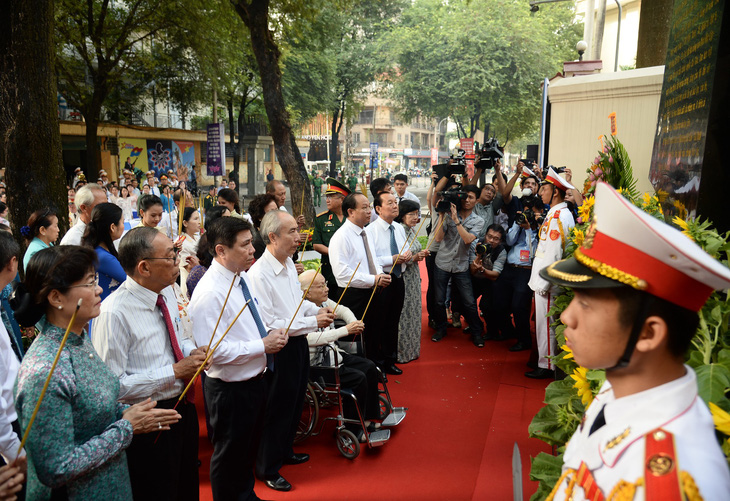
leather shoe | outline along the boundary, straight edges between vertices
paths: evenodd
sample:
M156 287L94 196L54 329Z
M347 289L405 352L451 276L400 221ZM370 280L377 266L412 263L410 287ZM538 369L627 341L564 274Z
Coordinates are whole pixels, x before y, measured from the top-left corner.
M399 368L394 364L395 363L385 364L384 371L385 373L393 375L400 375L404 372Z
M515 352L528 350L532 347L530 345L522 342L518 342L512 346L508 349L511 352Z
M285 478L280 475L277 478L264 480L265 485L270 488L274 490L281 491L291 491L292 486Z
M309 454L305 453L299 454L295 453L290 456L284 459L283 463L287 465L294 465L301 464L307 462L310 458Z
M446 335L447 334L443 331L438 331L432 336L431 340L434 342L438 342L442 340Z
M526 377L534 379L541 379L554 378L556 374L551 370L538 367L537 369L525 373Z
M484 346L484 342L481 336L479 335L472 335L472 342L475 346L479 348L483 348Z

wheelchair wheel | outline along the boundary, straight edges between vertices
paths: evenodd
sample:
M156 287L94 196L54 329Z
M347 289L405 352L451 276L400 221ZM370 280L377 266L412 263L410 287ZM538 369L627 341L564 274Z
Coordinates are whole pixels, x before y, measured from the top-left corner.
M388 400L386 396L382 394L378 396L379 404L379 419L382 420L386 418L393 410L391 404Z
M360 449L360 444L356 436L350 431L346 429L342 429L337 432L337 445L338 449L343 456L349 459L354 459L359 455Z
M298 443L311 436L315 426L318 421L319 405L317 397L313 387L308 382L306 390L304 404L297 431L294 439L294 443Z

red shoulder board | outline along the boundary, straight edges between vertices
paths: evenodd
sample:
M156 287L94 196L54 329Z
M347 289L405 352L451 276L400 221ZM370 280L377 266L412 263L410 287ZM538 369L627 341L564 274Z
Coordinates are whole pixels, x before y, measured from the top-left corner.
M553 217L555 219L559 219L560 211L561 210L556 210Z
M679 478L677 460L673 435L668 431L661 429L657 429L645 435L645 468L644 475L646 495L646 501L682 501L683 498Z
M332 220L333 214L330 214L328 220Z

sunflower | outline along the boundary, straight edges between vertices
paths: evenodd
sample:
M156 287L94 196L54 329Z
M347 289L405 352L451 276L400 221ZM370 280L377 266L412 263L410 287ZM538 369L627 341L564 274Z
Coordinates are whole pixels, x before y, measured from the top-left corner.
M587 373L588 369L578 366L570 376L572 378L576 381L573 387L577 389L582 402L586 407L589 406L593 399L593 393L591 389L590 383L587 378Z
M585 237L584 231L583 230L577 229L578 228L574 226L572 240L579 248L582 243Z
M712 402L709 402L709 406L716 429L725 434L726 435L730 436L730 414Z
M687 222L683 219L677 216L675 216L672 221L675 225L682 229L682 234L683 234L689 238L690 240L694 240L690 232L689 226Z
M572 359L574 358L572 350L566 345L562 345L561 348L565 353L565 356L564 354L563 359Z
M578 212L579 216L582 220L582 221L586 222L590 221L590 217L591 213L595 200L593 196L585 199L582 205L579 207Z

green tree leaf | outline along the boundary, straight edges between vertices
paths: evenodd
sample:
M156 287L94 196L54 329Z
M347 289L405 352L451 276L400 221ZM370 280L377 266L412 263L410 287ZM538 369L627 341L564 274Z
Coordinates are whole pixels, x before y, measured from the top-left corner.
M706 403L719 401L725 397L725 393L730 384L730 369L720 364L715 363L701 366L695 369L697 375L698 391L700 396Z

